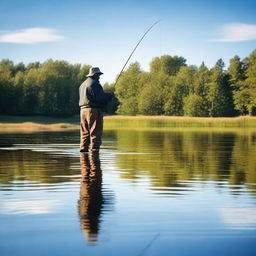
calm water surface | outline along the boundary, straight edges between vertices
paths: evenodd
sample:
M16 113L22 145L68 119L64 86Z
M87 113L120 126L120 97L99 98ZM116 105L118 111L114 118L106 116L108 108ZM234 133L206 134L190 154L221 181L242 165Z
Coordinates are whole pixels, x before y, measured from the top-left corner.
M0 134L0 255L142 255L256 255L256 132L241 131L223 132L206 130L196 131L135 131L113 130L104 132L102 149L99 155L80 154L78 150L79 132L51 132L27 134Z

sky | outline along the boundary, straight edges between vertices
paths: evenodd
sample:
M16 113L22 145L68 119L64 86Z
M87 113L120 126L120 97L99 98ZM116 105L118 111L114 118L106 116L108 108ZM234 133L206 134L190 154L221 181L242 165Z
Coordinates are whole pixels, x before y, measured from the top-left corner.
M63 60L73 64L78 63L84 65L86 64L99 67L104 74L101 78L102 83L108 82L112 83L120 72L128 57L142 36L153 23L160 20L145 37L133 55L127 66L136 61L140 63L142 70L149 71L149 65L153 58L164 55L181 56L187 60L187 64L199 66L203 61L209 68L213 67L218 59L222 58L227 68L230 59L237 55L242 59L248 56L256 47L256 0L132 0L89 0L0 0L0 59L11 59L15 64L22 62L26 64L37 61L43 62L48 59Z

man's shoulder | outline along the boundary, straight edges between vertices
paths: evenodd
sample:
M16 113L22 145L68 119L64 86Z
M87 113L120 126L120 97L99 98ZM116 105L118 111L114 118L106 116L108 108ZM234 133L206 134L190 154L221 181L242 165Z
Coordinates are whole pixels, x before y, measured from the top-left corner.
M86 85L87 86L96 86L101 84L96 80L89 77L89 78L86 79L82 84Z
M93 84L93 80L91 78L87 78L85 81L84 80L80 86L81 87L87 87L92 85Z

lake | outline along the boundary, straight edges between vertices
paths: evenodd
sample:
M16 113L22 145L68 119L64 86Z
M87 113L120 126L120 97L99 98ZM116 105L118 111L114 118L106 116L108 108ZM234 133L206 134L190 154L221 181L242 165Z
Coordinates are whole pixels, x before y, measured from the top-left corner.
M145 129L139 130L114 129L104 131L102 149L99 155L80 154L78 149L79 131L59 132L42 132L27 134L4 133L0 135L0 255L125 255L205 255L256 255L256 132L241 129L233 130L194 129L156 130Z

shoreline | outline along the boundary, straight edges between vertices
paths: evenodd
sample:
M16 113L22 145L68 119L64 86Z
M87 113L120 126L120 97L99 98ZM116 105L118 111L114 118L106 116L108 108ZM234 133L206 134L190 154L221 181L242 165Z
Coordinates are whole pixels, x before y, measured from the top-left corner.
M229 129L227 128L239 129L243 128L256 129L256 117L245 116L233 117L219 117L215 118L201 117L156 116L129 116L113 115L113 116L104 116L104 129L109 130L114 129L147 130L145 129L154 130L159 130L178 129L185 128L189 129L194 128L198 129L199 128L204 129L208 128ZM79 130L79 115L71 118L58 118L34 116L27 117L25 116L0 116L0 133L17 132L63 131Z
M31 122L25 122L21 123L0 123L0 131L1 133L16 132L23 132L21 133L27 132L46 131L60 131L77 130L79 129L79 125L76 125L68 123L45 124L43 124Z

